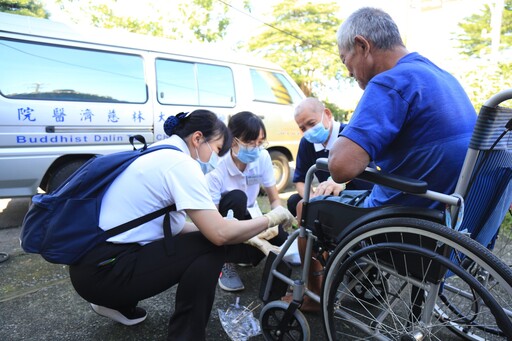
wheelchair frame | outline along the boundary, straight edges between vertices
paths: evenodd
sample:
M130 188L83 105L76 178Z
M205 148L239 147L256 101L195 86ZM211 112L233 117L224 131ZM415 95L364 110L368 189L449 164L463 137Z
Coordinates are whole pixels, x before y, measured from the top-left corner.
M471 238L468 231L459 231L466 190L476 163L479 152L469 149L453 196L428 190L428 184L422 181L383 174L368 167L358 178L446 204L450 209L444 213L430 209L381 207L368 209L351 207L325 200L310 202L311 183L317 170L327 171L327 159L320 159L309 170L306 177L301 224L284 245L280 254L269 258L262 284L261 299L266 303L260 315L264 337L269 340L293 339L298 340L309 340L309 328L305 318L299 309L305 296L321 304L324 329L329 340L352 338L352 332L337 335L337 325L351 325L367 336L384 340L397 339L406 340L445 339L444 328L466 339L473 340L496 339L512 339L512 269L496 257L486 248ZM294 279L279 270L286 252L297 237L305 237L307 241L304 261L300 277ZM319 296L307 288L308 276L315 244L319 252L329 252L322 291ZM273 290L273 285L280 281L293 288L292 303L276 301L282 292ZM512 89L498 93L485 103L484 107L496 108L501 102L512 99ZM342 209L347 221L331 222L321 216ZM347 309L342 300L358 307ZM315 225L316 235L307 227ZM402 311L393 312L396 306L402 306ZM342 230L336 228L335 223L344 226ZM396 281L400 288L392 289ZM385 326L387 320L392 320L391 325Z

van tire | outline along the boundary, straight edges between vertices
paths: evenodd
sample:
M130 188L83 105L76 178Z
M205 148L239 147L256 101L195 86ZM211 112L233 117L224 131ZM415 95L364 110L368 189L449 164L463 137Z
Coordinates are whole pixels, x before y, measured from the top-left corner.
M46 190L45 188L46 193L50 193L56 189L63 183L79 168L88 160L82 159L80 160L76 160L67 162L62 164L57 168L55 170L49 178L47 183Z
M273 150L269 152L272 162L274 174L276 181L276 187L278 192L282 192L288 187L290 180L290 172L289 161L287 157L282 153L276 150Z

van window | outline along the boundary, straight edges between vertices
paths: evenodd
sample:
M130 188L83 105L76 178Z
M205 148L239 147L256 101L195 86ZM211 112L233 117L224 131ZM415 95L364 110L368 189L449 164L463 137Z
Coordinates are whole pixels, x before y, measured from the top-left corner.
M0 40L0 54L2 58L0 85L0 93L7 98L48 100L102 102L143 103L147 101L147 93L144 72L143 61L140 56L74 48L6 40Z
M298 103L302 98L292 85L283 74L263 70L251 69L251 75L254 92L254 100L259 101L282 104L289 104Z
M156 71L158 99L161 104L172 104L204 106L235 107L235 96L233 74L230 68L222 66L160 59L156 59Z

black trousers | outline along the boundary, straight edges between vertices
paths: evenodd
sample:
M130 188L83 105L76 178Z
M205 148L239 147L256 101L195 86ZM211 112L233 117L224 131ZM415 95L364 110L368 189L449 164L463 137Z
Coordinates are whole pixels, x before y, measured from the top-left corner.
M245 220L252 219L247 209L247 197L244 191L238 190L233 190L222 196L219 205L219 212L225 217L229 209L233 209L234 217L239 220ZM242 243L243 244L230 245L227 250L226 262L233 263L241 263L257 265L265 256L265 254L255 247ZM273 245L280 246L286 241L288 235L279 225L279 231L278 235L268 241Z
M173 251L168 255L162 239L143 246L136 244L120 244L104 243L99 245L85 256L79 264L70 266L69 271L72 284L79 295L89 302L115 309L134 307L139 301L161 293L174 285L179 283L176 294L174 312L169 321L168 340L204 340L206 329L214 299L218 277L226 257L226 248L216 246L210 242L198 231L173 237ZM104 265L99 265L111 259L115 259Z
M78 264L69 267L71 281L78 294L89 302L118 310L135 307L139 301L157 295L178 283L174 312L169 321L168 340L204 340L206 328L214 300L218 278L223 264L227 262L258 264L265 255L257 249L244 243L222 247L214 245L199 232L194 232L172 237L172 251L168 254L163 239L141 246L137 244L124 244L102 243L89 252ZM239 205L232 204L243 202L238 195L243 192L227 195L225 203L235 211L235 217L239 218ZM280 234L269 242L279 245L287 239L287 234L281 229ZM248 219L245 202L243 206L244 217L239 220Z

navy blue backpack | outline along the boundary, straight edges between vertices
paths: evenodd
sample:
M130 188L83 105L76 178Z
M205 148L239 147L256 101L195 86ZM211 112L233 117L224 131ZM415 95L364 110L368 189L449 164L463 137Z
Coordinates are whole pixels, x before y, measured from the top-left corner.
M147 144L142 136L138 135L129 138L134 150L94 157L84 164L52 193L35 195L32 199L32 203L24 219L20 238L21 246L25 252L39 254L46 260L52 263L69 265L77 263L83 256L95 246L111 237L127 231L144 223L166 214L164 221L164 234L166 238L170 235L170 225L169 212L176 209L175 205L169 206L135 219L104 232L98 225L102 198L113 181L121 173L137 158L157 150L166 149L180 150L173 146L167 145L147 148ZM134 145L134 138L145 145L137 150Z

